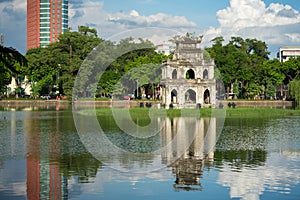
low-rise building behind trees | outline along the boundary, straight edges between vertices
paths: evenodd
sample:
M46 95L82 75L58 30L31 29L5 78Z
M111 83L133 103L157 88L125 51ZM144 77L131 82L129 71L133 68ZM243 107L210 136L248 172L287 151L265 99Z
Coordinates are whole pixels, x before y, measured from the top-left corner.
M300 46L282 46L284 47L280 47L279 51L277 56L280 62L284 62L289 60L290 58L294 58L300 56Z

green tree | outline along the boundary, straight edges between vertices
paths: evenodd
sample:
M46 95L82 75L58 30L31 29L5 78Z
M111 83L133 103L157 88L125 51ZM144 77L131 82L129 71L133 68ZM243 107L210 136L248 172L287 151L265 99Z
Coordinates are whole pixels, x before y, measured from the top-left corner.
M264 61L268 60L269 53L267 50L267 46L265 42L259 41L255 39L244 39L240 37L232 37L230 41L225 45L223 44L224 40L223 37L218 37L212 40L213 44L212 47L206 49L214 60L217 67L220 72L223 81L227 92L239 92L240 96L246 98L254 95L249 95L258 91L256 85L261 86L261 76L262 66ZM238 83L241 87L236 87ZM235 89L238 88L239 90Z
M266 96L269 97L275 97L276 93L275 95L276 90L274 85L268 85L268 86L265 90Z
M132 92L134 86L136 85L135 80L132 79L133 75L133 69L146 63L161 62L161 56L157 56L154 46L151 42L147 40L139 39L139 41L136 41L132 38L126 38L115 44L111 44L108 46L104 46L105 48L100 52L101 54L97 63L101 63L97 66L103 66L104 72L101 76L98 86L98 90L101 95L109 95L118 93L119 94L124 93L124 94ZM111 63L104 62L102 61L107 59ZM103 52L107 52L107 53L103 55Z
M51 52L52 45L50 45L50 46L46 48L42 48L40 47L31 49L27 51L26 58L28 59L29 63L28 67L25 71L25 72L28 76L29 80L31 80L31 82L35 83L35 90L38 89L39 94L47 94L51 93L54 86L56 82L56 77L58 72L57 70L57 66L55 57L53 57L54 52Z
M14 73L18 73L18 71L15 66L16 62L17 63L22 66L27 66L27 61L25 57L19 52L15 49L11 47L5 47L1 45L0 46L0 53L1 51L0 57L0 61L1 67L6 68L12 72Z
M6 92L6 85L8 85L10 83L11 79L11 73L3 67L1 65L0 72L0 96L4 93Z
M282 70L285 75L285 78L284 83L287 84L291 81L300 77L300 57L295 57L297 58L291 58L287 61L282 64Z
M92 29L87 26L78 26L78 32L84 35L87 35L92 36L96 38L97 38L97 31L96 29Z
M295 100L297 109L298 108L300 108L300 80L294 80L289 83L289 88L290 94Z
M273 96L274 98L275 94L275 86L278 85L282 84L286 76L285 75L282 67L282 63L277 59L271 59L273 60L268 60L263 63L260 75L260 81L262 85L263 83L265 90L265 95L269 97Z
M35 88L40 94L45 93L51 93L57 91L71 96L75 79L80 67L85 59L103 40L97 37L97 33L95 29L91 29L84 26L80 26L77 31L68 30L59 36L59 41L51 44L45 48L37 48L31 49L27 52L26 57L29 61L29 66L26 71L31 81L36 83Z
M246 88L245 86L245 90L247 94L248 99L249 98L253 98L257 95L258 95L262 93L264 89L263 86L255 83L250 83L249 86L248 84Z
M2 94L4 93L6 89L6 85L9 84L11 80L11 76L14 76L16 79L17 82L18 80L18 76L22 70L23 67L27 67L27 61L25 57L19 52L15 49L11 47L5 47L1 45L0 46L0 93ZM18 81L17 85L19 85ZM18 96L19 95L15 96L18 97Z

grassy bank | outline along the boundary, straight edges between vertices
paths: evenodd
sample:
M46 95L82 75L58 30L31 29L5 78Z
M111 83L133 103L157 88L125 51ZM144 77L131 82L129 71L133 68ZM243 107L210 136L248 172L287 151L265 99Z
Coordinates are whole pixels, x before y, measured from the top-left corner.
M237 108L235 109L226 109L226 117L275 117L294 116L300 116L300 110L286 109L267 108Z
M178 117L182 116L191 117L200 117L198 116L205 117L224 117L226 112L226 117L273 117L296 116L300 116L300 110L283 109L261 108L244 108L228 109L230 108L224 109L215 109L203 108L198 110L194 109L172 109L168 110L162 109L152 109L153 115L158 116ZM130 108L129 110L131 117L146 117L149 113L149 109L145 108ZM98 116L105 115L112 115L112 110L108 108L103 108L95 110ZM114 114L120 114L124 113L128 111L128 109L122 109L114 108Z

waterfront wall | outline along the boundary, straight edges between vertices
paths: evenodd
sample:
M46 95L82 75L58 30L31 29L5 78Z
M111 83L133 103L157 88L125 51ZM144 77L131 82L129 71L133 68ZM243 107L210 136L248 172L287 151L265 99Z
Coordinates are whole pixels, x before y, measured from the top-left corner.
M58 105L56 104L63 105L69 105L70 103L69 101L65 101L47 100L1 100L0 102L0 106L36 106L53 105Z
M0 107L38 107L48 109L53 108L51 107L58 108L72 108L72 102L64 100L31 100L0 100ZM219 107L220 103L222 103L224 107L228 107L228 103L235 103L237 108L238 107L261 108L293 108L295 104L291 101L253 101L243 101L239 100L237 101L232 100L228 101L216 101L216 107ZM98 107L122 107L126 108L133 107L139 107L142 102L145 107L149 101L113 101L107 100L109 101L77 101L73 104L83 107L85 106L89 107L93 106ZM152 107L158 107L159 102L151 102Z
M71 105L69 101L65 101L47 100L1 100L0 103L0 108L5 109L3 110L10 109L14 109L18 110L19 109L38 110L50 110L54 109L58 110L63 109L67 109L71 108Z
M40 109L54 109L58 110L63 109L71 109L72 107L72 103L71 101L63 100L1 100L0 103L0 107L5 108L24 108L26 107L31 108L34 110L35 108ZM139 107L140 103L141 102L135 101L113 101L107 100L109 101L75 101L74 103L74 107L78 106L78 108L82 108L86 107L89 108L94 106L98 108L101 107L118 107L122 108ZM152 103L153 106L156 103Z
M285 108L289 109L294 108L294 102L292 101L269 101L265 100L259 101L260 100L254 101L243 101L239 100L237 101L232 100L228 101L219 101L217 102L217 106L219 106L221 102L224 106L224 107L228 107L228 103L231 103L232 105L233 101L236 105L236 107L240 107L257 108Z

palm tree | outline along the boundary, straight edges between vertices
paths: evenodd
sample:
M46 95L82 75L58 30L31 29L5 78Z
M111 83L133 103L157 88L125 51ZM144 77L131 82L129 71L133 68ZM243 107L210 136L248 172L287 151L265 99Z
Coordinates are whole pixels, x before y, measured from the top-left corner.
M16 80L19 73L15 65L17 63L21 66L27 66L27 59L19 52L15 49L11 47L5 47L1 45L0 46L0 66L4 71L7 70L9 71L16 76ZM19 84L17 80L17 84L19 87Z
M5 47L1 45L0 46L0 62L2 66L7 68L8 69L12 72L17 74L18 72L13 64L18 63L22 66L27 66L27 61L25 57L19 52L15 49L11 47Z

